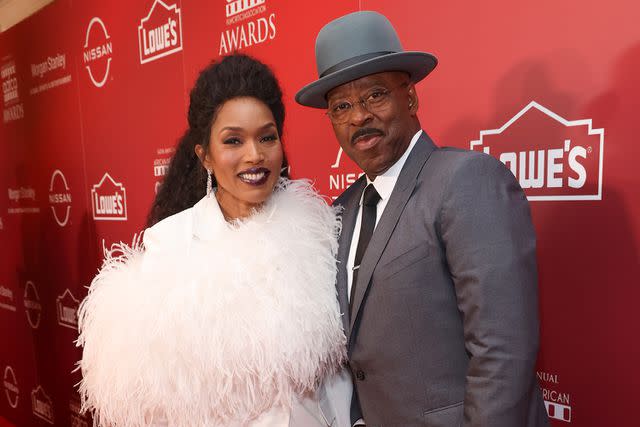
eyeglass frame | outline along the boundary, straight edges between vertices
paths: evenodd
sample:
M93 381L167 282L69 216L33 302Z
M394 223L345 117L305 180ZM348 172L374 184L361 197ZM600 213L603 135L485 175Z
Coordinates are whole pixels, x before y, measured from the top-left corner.
M373 112L370 108L370 101L361 97L358 101L346 100L341 102L347 102L351 107L345 116L345 120L342 120L337 122L332 118L331 114L334 110L332 108L328 108L324 114L328 117L331 122L338 125L343 124L348 122L351 114L355 111L355 106L360 105L368 112L373 114L377 111L374 107ZM390 98L389 95L394 91L402 87L408 87L411 83L408 81L404 81L399 85L393 88L389 89L384 89L382 94L385 98L381 101L385 101ZM367 98L368 98L378 91L373 91L375 92L370 93Z

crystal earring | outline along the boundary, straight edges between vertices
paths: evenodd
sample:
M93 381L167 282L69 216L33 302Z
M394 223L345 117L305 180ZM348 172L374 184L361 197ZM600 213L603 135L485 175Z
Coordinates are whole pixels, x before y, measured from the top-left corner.
M207 168L207 178L206 195L208 196L212 193L213 189L212 182L212 174L211 170Z

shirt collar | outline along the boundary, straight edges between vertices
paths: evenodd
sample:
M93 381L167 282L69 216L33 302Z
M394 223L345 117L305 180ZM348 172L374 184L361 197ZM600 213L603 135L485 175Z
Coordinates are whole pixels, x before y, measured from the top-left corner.
M394 188L399 175L409 155L423 131L419 130L412 138L409 145L401 157L386 171L382 174L376 177L374 181L370 181L368 177L366 177L367 185L372 183L382 200L388 200Z

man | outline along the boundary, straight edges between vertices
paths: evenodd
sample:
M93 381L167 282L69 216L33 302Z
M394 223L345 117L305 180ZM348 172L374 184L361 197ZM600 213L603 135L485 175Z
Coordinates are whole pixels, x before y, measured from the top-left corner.
M538 343L537 280L535 238L526 197L508 169L487 154L437 147L422 130L417 116L419 102L414 85L436 67L436 57L424 52L404 52L390 21L376 12L355 12L331 22L320 31L316 41L316 57L319 79L301 89L296 96L298 104L326 109L341 148L366 172L334 202L344 207L337 286L348 343L349 366L354 379L351 422L362 419L370 426L447 426L526 427L549 425L535 376Z

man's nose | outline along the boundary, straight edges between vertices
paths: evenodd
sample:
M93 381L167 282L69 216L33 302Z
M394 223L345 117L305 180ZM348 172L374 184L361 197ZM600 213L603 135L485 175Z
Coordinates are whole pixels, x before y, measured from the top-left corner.
M370 121L373 117L372 113L367 109L365 102L361 101L359 102L355 102L352 107L350 119L351 123L357 126L361 126L361 125Z

